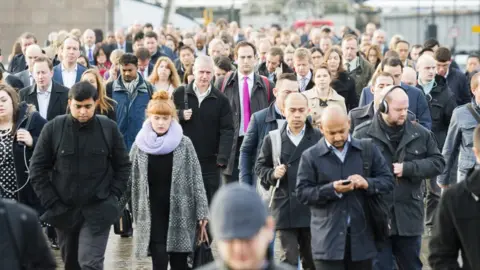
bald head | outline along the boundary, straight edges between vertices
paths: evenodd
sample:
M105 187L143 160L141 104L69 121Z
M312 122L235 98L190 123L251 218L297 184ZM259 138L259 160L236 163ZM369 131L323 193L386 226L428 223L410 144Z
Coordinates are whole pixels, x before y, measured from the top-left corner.
M304 126L309 113L308 106L308 101L306 97L302 94L297 92L298 93L292 93L288 95L285 101L284 114L287 121L289 127L291 131L295 132L300 132Z
M393 90L392 90L391 89L395 86L391 86L384 89L383 90L381 94L381 95L385 97L385 100L389 103L393 101L405 101L405 99L408 103L408 96L405 91L398 87ZM391 92L389 92L390 90L391 90Z
M417 59L417 65L418 77L421 83L428 83L432 81L434 79L436 71L436 62L435 60L432 56L424 54Z
M90 47L94 45L96 40L94 31L90 29L86 29L83 35L83 40L84 44Z
M306 106L308 106L308 100L305 95L302 94L298 92L294 93L292 93L288 94L285 100L285 109L288 109L291 104L294 103L298 102L298 104L303 104Z
M321 123L325 124L326 125L330 123L332 123L345 122L349 120L347 113L344 108L337 105L329 105L323 110L321 118Z
M404 67L401 80L401 82L410 86L416 86L417 84L417 74L415 70L413 68L409 67Z
M382 113L382 116L386 123L391 126L400 126L404 124L407 118L408 113L409 101L408 96L405 91L397 86L393 86L384 89L382 94L385 95L385 100L388 105L388 113ZM392 90L392 88L396 88Z
M31 44L33 45L28 46L26 50L26 57L29 70L31 73L33 70L33 64L34 60L43 55L43 54L42 50L40 46L36 44Z

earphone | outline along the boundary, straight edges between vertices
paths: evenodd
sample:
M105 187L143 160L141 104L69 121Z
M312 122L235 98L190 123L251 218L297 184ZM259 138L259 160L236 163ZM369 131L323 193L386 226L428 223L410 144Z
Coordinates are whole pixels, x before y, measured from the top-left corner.
M399 88L406 92L406 91L402 86L396 85L397 86L393 86L390 90L387 91L382 99L381 103L379 104L378 111L382 113L386 114L389 112L389 108L388 104L386 100L386 97L394 90Z

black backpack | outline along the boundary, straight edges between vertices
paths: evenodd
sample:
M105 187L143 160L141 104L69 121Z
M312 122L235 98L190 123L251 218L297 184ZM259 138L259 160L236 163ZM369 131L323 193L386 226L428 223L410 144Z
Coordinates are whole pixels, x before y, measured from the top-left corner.
M364 210L367 221L371 223L374 239L378 249L380 248L382 243L386 241L389 237L391 228L390 217L390 213L388 205L381 194L376 194L371 196L367 196L365 200L365 206ZM373 147L373 143L371 139L361 139L362 150L361 154L363 163L363 177L365 178L371 176L371 166L373 159L372 151Z

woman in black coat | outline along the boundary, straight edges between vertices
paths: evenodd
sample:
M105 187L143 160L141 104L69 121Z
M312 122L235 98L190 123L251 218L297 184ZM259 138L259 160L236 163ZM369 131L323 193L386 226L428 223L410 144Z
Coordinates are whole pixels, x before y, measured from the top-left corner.
M44 211L37 196L30 185L28 172L29 162L38 138L43 127L47 121L36 111L34 105L29 105L25 102L19 103L19 98L17 92L9 86L4 84L0 84L0 168L1 172L0 179L0 197L5 198L13 199L29 206L34 209L40 214Z
M355 88L355 81L345 70L343 66L343 61L342 52L337 48L333 47L325 53L324 61L327 65L332 77L331 87L340 95L345 98L345 104L348 111L358 106L358 100Z

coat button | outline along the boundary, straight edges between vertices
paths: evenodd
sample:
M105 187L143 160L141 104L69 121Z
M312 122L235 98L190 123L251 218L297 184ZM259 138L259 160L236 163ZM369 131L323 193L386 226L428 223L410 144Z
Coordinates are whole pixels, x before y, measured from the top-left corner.
M291 164L288 164L288 167L291 167Z
M64 150L62 150L61 152L63 155L64 151Z
M415 150L415 154L418 154L418 150Z
M341 232L340 231L339 235L343 235L345 233Z

